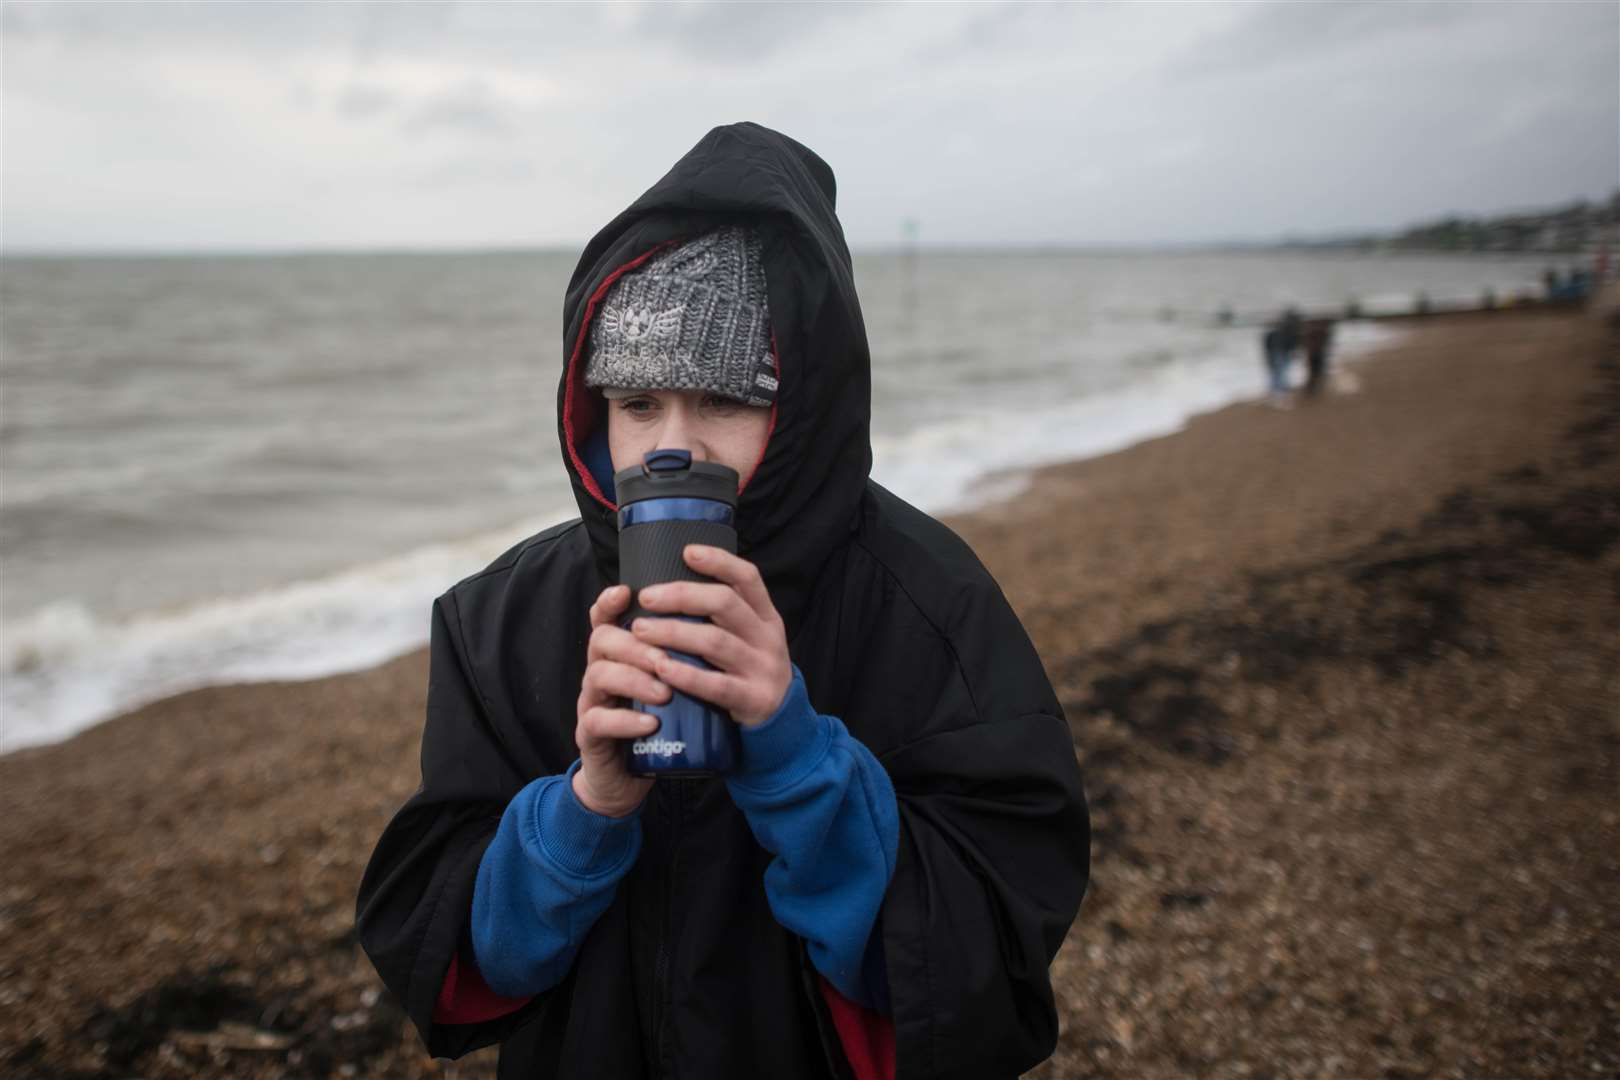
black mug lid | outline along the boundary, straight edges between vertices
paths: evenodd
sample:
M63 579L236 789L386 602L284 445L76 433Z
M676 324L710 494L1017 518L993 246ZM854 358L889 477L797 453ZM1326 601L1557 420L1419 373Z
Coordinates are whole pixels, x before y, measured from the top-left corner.
M712 499L735 507L738 497L739 475L726 465L692 460L690 451L682 449L661 449L646 454L642 463L616 473L614 477L615 490L620 506L648 499L677 497Z

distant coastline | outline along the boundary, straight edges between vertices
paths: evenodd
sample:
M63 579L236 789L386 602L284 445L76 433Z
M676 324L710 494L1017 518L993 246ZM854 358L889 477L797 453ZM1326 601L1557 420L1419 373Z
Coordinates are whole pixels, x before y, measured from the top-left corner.
M1271 247L1282 250L1325 251L1344 250L1385 253L1504 254L1544 253L1550 256L1592 254L1615 247L1620 240L1620 188L1602 202L1583 199L1553 207L1483 216L1453 215L1420 223L1394 233L1364 233L1308 238L1288 238Z

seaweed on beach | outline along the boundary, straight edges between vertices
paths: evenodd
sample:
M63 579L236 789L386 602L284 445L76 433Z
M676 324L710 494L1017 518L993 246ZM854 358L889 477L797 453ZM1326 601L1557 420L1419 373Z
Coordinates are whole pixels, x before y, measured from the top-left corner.
M1125 640L1070 660L1061 674L1071 679L1093 670L1089 696L1072 696L1065 705L1082 713L1110 712L1138 734L1185 755L1218 765L1225 756L1203 748L1219 742L1211 728L1224 718L1216 699L1200 689L1211 677L1236 677L1268 685L1294 678L1310 663L1323 660L1368 662L1392 679L1453 649L1480 657L1492 655L1489 633L1470 618L1466 597L1472 587L1525 584L1564 555L1594 561L1620 542L1620 485L1589 485L1520 497L1509 491L1493 505L1471 491L1455 495L1489 507L1497 525L1458 526L1455 513L1438 513L1411 532L1380 539L1348 556L1253 578L1241 601L1145 626ZM1168 642L1183 662L1172 665L1153 658ZM1195 740L1185 736L1190 728L1202 732ZM1330 593L1332 605L1315 602ZM1199 663L1185 663L1190 651Z
M1591 464L1609 460L1620 426L1620 343L1613 341L1599 364L1599 389L1583 397L1588 416L1566 429L1564 452L1547 468L1531 463L1499 473L1490 487L1460 486L1436 500L1433 509L1407 529L1392 529L1346 554L1249 575L1245 588L1205 607L1145 624L1118 642L1067 658L1054 674L1085 759L1088 784L1103 784L1111 799L1103 810L1097 856L1126 851L1117 780L1129 751L1112 732L1125 732L1126 742L1152 747L1212 768L1224 764L1235 750L1226 700L1233 682L1276 689L1307 677L1316 663L1365 663L1391 681L1454 653L1485 660L1499 654L1490 624L1475 617L1472 607L1477 590L1530 584L1568 558L1595 562L1620 543L1620 484ZM1084 749L1099 737L1108 749L1103 755Z
M272 1064L276 1075L291 1077L327 1077L342 1066L354 1071L397 1045L406 1015L389 996L375 991L362 995L359 1009L344 1009L309 998L306 987L278 991L274 970L248 972L226 964L215 964L202 973L177 972L122 1006L94 1006L81 1028L105 1066L81 1076L118 1077L137 1071L160 1049L171 1068L193 1059L218 1068L238 1063L232 1071L250 1072L249 1063ZM35 1054L15 1054L7 1066L18 1071L28 1067Z

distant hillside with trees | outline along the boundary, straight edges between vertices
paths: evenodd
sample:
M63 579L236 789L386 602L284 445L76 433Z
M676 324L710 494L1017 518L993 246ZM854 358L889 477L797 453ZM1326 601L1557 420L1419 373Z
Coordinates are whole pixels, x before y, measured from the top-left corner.
M1290 248L1389 251L1428 251L1510 253L1519 252L1563 253L1595 252L1604 245L1620 243L1620 188L1605 201L1582 200L1548 209L1508 213L1487 217L1454 216L1418 224L1394 234L1362 234L1330 238L1287 240L1282 246Z

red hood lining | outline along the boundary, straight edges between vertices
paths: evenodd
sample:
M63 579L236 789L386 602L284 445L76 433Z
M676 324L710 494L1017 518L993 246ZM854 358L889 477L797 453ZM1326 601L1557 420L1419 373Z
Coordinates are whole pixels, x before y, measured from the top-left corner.
M583 321L570 354L567 368L563 412L564 444L574 469L591 496L608 510L616 510L618 506L607 498L579 453L578 442L593 433L600 414L598 396L583 385L583 375L579 363L597 307L615 281L642 264L660 251L679 242L682 237L659 244L616 269L604 279L588 300ZM777 400L773 399L766 441L750 475L749 480L763 461L776 425L778 416ZM781 361L773 328L771 338L772 361L780 393Z

